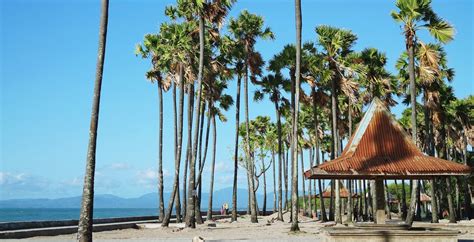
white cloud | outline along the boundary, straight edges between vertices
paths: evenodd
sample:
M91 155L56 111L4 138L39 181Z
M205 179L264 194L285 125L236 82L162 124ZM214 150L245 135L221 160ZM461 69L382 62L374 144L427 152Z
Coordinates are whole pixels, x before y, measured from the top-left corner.
M104 166L103 166L99 169L98 170L103 172L108 171L114 171L129 170L133 168L129 163L123 162L114 162L116 163L111 163Z
M136 180L139 185L143 185L147 186L152 187L156 186L158 182L158 171L155 169L150 168L143 170L139 170L136 174ZM171 173L167 169L163 169L163 179L166 180L171 177Z

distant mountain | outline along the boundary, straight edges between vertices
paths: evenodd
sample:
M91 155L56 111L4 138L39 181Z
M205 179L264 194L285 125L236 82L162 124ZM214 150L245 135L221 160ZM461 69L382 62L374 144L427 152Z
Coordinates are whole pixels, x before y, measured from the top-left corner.
M114 195L106 194L99 194L95 195L94 206L96 208L153 208L157 207L158 201L158 197L157 193L148 193L136 198L122 198ZM77 196L73 197L70 197L54 199L20 199L0 200L0 208L80 208L81 196ZM216 210L220 208L225 201L231 206L232 202L232 188L225 188L214 192L213 197L213 208ZM248 193L246 189L238 189L237 197L239 209L246 209L248 202ZM209 201L209 193L202 193L201 198L201 209L206 211ZM267 209L273 208L273 193L269 193L267 196ZM263 206L263 194L257 194L257 200L261 210ZM168 203L170 193L164 193L165 207Z

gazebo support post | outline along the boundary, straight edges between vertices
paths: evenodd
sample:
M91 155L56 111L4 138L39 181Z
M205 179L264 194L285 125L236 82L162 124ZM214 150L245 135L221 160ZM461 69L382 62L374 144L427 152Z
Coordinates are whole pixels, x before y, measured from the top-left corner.
M385 201L384 186L383 179L379 178L375 178L375 190L376 204L374 204L375 210L374 218L376 224L385 224L386 217L385 214Z

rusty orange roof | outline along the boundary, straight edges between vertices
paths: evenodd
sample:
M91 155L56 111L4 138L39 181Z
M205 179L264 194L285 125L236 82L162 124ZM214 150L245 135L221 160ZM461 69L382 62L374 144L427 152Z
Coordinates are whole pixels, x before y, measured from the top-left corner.
M468 175L472 171L470 167L454 162L428 156L422 153L411 140L411 138L399 124L381 101L376 98L372 102L360 123L356 131L347 144L340 157L316 166L305 172L305 178L373 178L377 176L382 176L385 178L417 178L421 176L428 177L447 175Z

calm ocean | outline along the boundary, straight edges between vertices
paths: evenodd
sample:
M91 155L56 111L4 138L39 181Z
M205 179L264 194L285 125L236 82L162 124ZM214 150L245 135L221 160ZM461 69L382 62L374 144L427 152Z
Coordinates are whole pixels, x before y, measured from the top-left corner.
M80 209L72 208L61 208L57 209L51 208L0 208L0 222L25 221L55 220L63 220L78 219L79 217ZM120 217L143 216L148 216L157 215L158 213L156 208L115 208L111 209L103 208L94 209L94 218L105 218Z

